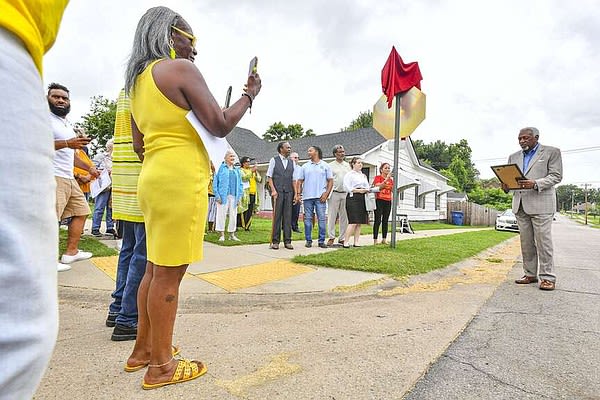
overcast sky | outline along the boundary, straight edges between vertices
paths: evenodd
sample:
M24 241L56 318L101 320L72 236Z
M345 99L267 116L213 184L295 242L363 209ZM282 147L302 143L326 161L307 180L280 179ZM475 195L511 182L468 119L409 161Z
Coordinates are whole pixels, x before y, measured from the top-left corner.
M164 5L181 14L189 23L198 39L196 64L204 76L215 98L223 105L227 86L233 85L233 101L240 95L251 57L258 56L263 88L252 109L238 125L261 136L272 123L299 124L320 134L337 132L352 121L361 111L370 110L381 95L381 70L393 45L406 62L418 61L423 76L422 89L427 96L427 117L411 137L428 143L437 140L453 143L466 138L473 151L473 159L483 178L494 176L488 166L504 163L509 154L519 149L517 139L519 128L535 125L541 131L540 142L563 149L564 183L600 185L600 2L595 0L483 1L431 0L427 1L385 0L261 0L138 1L106 0L101 2L72 1L65 13L57 42L46 56L44 69L45 83L60 82L70 88L72 101L71 118L75 121L89 110L90 98L96 94L115 99L123 83L123 71L138 20L150 6Z

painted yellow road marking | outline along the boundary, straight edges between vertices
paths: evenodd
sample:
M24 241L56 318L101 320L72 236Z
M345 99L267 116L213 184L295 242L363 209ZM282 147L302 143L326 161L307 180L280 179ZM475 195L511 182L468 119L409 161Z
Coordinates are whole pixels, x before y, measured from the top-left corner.
M237 397L245 397L248 389L266 384L280 378L294 374L303 369L298 365L289 363L290 354L286 353L282 353L275 356L267 365L260 368L256 371L250 374L231 380L216 380L215 383Z
M313 268L303 265L294 263L288 260L278 260L276 261L225 270L208 273L194 274L194 276L231 292L238 290L284 279L314 271Z
M464 284L489 284L498 285L504 281L507 275L515 264L515 260L520 253L520 241L512 241L493 255L496 258L481 259L474 267L466 268L460 270L461 274L457 276L451 276L432 282L419 282L407 287L399 287L379 292L378 295L383 297L408 294L411 293L434 292L448 290L457 285Z

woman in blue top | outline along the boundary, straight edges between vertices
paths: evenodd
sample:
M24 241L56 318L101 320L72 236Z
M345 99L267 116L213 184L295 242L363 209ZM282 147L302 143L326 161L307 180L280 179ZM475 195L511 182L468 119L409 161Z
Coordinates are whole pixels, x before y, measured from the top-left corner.
M243 187L239 168L234 167L235 155L230 149L226 154L223 162L214 177L213 184L213 188L216 204L217 202L216 225L215 230L220 233L219 241L225 241L224 235L226 218L229 216L228 230L231 240L240 241L235 234L236 230L237 208L239 203L243 196Z

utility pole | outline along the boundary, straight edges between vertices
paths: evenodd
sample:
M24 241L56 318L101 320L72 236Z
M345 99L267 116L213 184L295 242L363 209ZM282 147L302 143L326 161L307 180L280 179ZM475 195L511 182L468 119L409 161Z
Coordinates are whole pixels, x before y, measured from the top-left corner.
M588 183L584 184L584 207L585 221L585 225L589 224L588 223L588 199L587 195L588 193L587 189L588 187Z
M573 218L574 202L574 192L572 189L571 204L571 208L570 217Z

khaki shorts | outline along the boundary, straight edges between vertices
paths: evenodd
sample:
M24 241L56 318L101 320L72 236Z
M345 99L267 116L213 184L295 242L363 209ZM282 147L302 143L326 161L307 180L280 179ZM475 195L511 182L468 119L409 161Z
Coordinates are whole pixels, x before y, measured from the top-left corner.
M90 214L90 209L84 195L75 179L71 179L55 176L57 186L56 195L56 209L57 217L59 221L63 219L75 216L86 216Z

